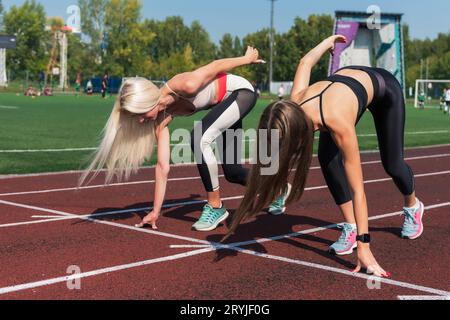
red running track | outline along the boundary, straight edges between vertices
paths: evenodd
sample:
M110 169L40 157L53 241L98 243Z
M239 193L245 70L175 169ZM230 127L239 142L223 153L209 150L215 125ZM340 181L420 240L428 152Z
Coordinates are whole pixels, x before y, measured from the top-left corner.
M150 207L154 183L145 181L154 179L153 169L145 169L128 184L75 190L77 173L0 178L0 299L219 299L246 300L251 299L274 300L323 299L396 299L400 296L450 296L448 240L450 236L450 145L431 148L408 150L406 156L415 173L418 197L429 207L425 217L425 235L417 241L400 240L402 198L383 170L378 154L363 154L366 189L372 221L373 250L381 265L393 274L393 278L378 284L364 274L354 275L348 271L354 267L356 256L338 257L327 254L327 247L337 239L339 232L334 228L316 229L342 222L319 170L315 167L311 172L307 191L301 202L290 207L283 217L271 217L264 213L243 225L231 240L237 247L217 250L209 244L219 241L227 230L225 225L210 233L199 233L191 230L202 209L203 191L195 166L176 167L172 170L167 197L168 208L159 223L159 232L132 228L144 214L144 209ZM222 192L230 212L237 207L244 189L224 182ZM77 283L75 279L67 279L69 266L78 266L81 290L69 290L66 283ZM380 289L369 289L368 283L375 287ZM101 178L92 184L101 184Z

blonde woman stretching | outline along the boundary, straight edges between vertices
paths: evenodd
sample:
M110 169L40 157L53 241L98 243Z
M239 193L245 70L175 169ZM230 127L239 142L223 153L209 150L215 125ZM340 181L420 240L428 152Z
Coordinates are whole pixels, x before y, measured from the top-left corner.
M245 56L215 61L197 70L176 75L160 89L147 79L141 78L129 79L123 84L111 115L104 131L104 138L91 165L81 178L80 185L84 182L92 171L96 171L95 175L106 166L107 170L106 182L110 183L115 174L120 181L124 176L127 180L146 160L151 159L155 142L157 146L156 180L153 211L143 219L142 223L136 226L142 228L148 226L157 229L156 223L160 215L165 196L170 166L170 135L168 126L175 116L184 116L191 115L199 111L212 108L211 112L200 122L192 135L192 144L201 177L208 195L208 201L199 220L193 227L199 231L211 231L230 216L221 201L218 168L218 163L212 148L212 143L221 136L224 138L222 154L227 155L228 148L234 148L234 155L240 154L241 142L226 141L226 131L242 129L242 121L256 104L256 95L250 82L241 77L225 73L235 68L245 65L263 63L259 58L259 51L249 46ZM240 159L229 159L224 156L222 165L227 181L246 186L248 171L241 166Z

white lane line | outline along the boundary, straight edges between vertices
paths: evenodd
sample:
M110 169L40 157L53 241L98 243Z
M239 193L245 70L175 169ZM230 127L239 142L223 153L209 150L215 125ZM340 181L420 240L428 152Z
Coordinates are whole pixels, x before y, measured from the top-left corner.
M69 148L65 149L49 149L29 150L0 150L0 154L5 154L30 153L44 153L63 152L73 152L86 151L90 151L97 150L94 148Z
M34 210L44 212L54 213L67 218L67 220L78 219L95 223L107 225L117 227L124 229L132 230L144 233L161 236L169 238L173 238L179 240L195 242L202 244L210 244L209 242L202 240L195 239L171 234L157 231L153 230L137 228L136 227L123 224L116 223L108 221L93 219L90 215L86 216L79 216L62 211L55 210L34 206L27 205L1 200L0 199L0 204L2 204Z
M240 247L251 245L256 243L260 244L268 242L276 241L285 239L298 237L304 235L321 232L326 230L333 229L344 223L339 223L337 224L333 224L323 227L319 227L307 230L295 232L289 234L254 240L229 244L229 246L233 246ZM404 213L402 211L380 215L369 217L369 221L374 221L399 216ZM437 204L425 207L425 210L429 210L441 208L450 206L450 202L445 203Z
M446 295L448 296L398 296L399 301L400 300L409 301L443 301L450 300L450 295Z
M59 192L84 190L100 188L106 188L126 186L146 184L152 184L156 182L155 180L148 180L144 181L138 181L134 182L118 183L107 185L96 185L81 187L82 188L73 187L54 189L38 190L32 191L18 192L6 193L0 194L0 196L16 196L20 195L41 194ZM407 158L406 157L405 161L414 161L428 159L450 157L450 154L437 154L435 155L424 156ZM175 178L168 179L169 183L170 182L198 180L202 179L198 176L193 177ZM362 165L368 165L379 164L382 162L380 160L374 161L362 162ZM311 167L311 170L317 170L322 169L319 167ZM219 178L224 178L224 175L220 175Z
M13 223L6 224L0 225L0 228L8 228L22 226L32 225L46 223L60 221L71 220L75 218L60 217L62 218L55 219L57 218L39 220L33 221L29 221Z
M52 219L38 221L24 222L12 223L8 224L0 225L0 228L3 228L21 226L31 224L46 223L56 221L66 220L81 219L91 219L95 218L121 214L134 213L151 210L154 208L152 207L141 207L143 208L138 208L106 212L102 213L82 215L74 215L70 214L60 211L56 211L56 212L64 217ZM168 209L176 207L192 205L199 204L204 204L208 201L204 200L199 200L197 201L192 201L175 203L171 204L163 205L162 209ZM51 209L45 209L38 207L25 205L7 201L0 200L0 204L22 207L28 209L47 212L54 213L55 211L46 211ZM237 196L235 197L231 197L220 199L224 201L238 200L243 198L243 196Z
M61 216L54 216L46 215L48 216L44 215L34 215L30 218L37 219L61 219Z
M356 274L350 271L345 270L320 264L294 259L261 253L249 250L234 248L233 250L255 256L260 257L267 259L279 261L311 268L335 273L352 277L357 278L368 280L373 280L374 278L373 276L367 275L360 273ZM382 278L376 278L379 282L403 288L412 289L414 290L442 296L449 296L450 292L446 291L418 285L412 284L405 282Z
M136 213L142 211L152 210L154 207L144 207L138 208L112 211L108 212L86 215L70 216L62 219L54 220L56 221L63 220L96 218L101 217L113 215L128 213ZM204 204L208 201L204 200L197 200L195 201L191 201L175 203L171 204L163 205L162 209L168 209L176 207L200 204ZM43 221L24 222L20 222L1 225L0 224L0 228L4 228L21 226L31 224L54 222L51 220L41 220ZM27 206L6 201L0 199L0 203L15 206L20 206L24 208L36 210L41 210L42 208L31 206ZM441 175L450 174L450 171L445 171L441 172L431 173L417 175L414 178L418 178ZM370 184L389 181L392 179L387 177L386 179L382 179L366 181L365 184ZM244 198L244 196L237 196L233 197L229 197L220 199L225 202L235 200L240 200ZM320 186L316 187L306 188L305 191L310 191L326 189L328 186ZM51 213L55 213L55 211L46 211Z
M68 171L53 172L49 172L30 174L18 174L0 175L0 180L4 180L21 178L38 177L53 176L68 175L81 174L85 171L81 170L70 170ZM450 144L441 144L437 145L432 145L428 146L416 147L405 148L406 151L424 150L440 148L450 147ZM191 167L197 165L194 163L186 163L184 164L179 164L171 165L174 167ZM379 153L379 150L370 150L366 151L361 151L361 154L375 154ZM154 166L144 166L140 169L154 169ZM317 154L313 156L317 159ZM101 170L102 173L106 170Z
M141 181L122 183L118 183L107 185L96 185L81 187L82 188L73 187L54 189L41 190L21 192L17 192L0 194L0 196L15 196L20 195L41 194L57 192L74 191L94 189L101 188L101 189L106 188L116 187L123 186L140 185L145 184L151 184L155 183L155 180L148 180L146 181ZM168 179L169 182L178 181L200 180L200 177L186 177L184 178L176 178ZM223 175L219 177L224 177Z
M98 149L94 147L85 147L83 148L62 148L56 149L58 148L40 149L28 149L6 150L0 150L0 153L45 153L68 152L93 151ZM437 134L450 133L450 130L438 130L434 131L409 132L405 132L405 135L420 135ZM359 134L358 137L362 138L373 137L377 137L377 134ZM178 146L179 147L187 147L191 144L171 144L172 147ZM248 140L244 140L243 143L253 143L257 141L253 139ZM0 106L0 108L7 109L16 109L18 108L3 106L5 107ZM315 137L316 141L319 137Z
M444 171L440 172L430 173L424 174L420 174L413 176L416 178L420 178L433 176L450 174L450 171ZM392 181L392 178L383 178L385 179L381 179L369 180L365 181L364 184L371 184L383 182ZM317 190L326 189L329 187L327 186L319 186L317 187L305 188L305 191L310 191Z
M124 270L154 263L163 261L161 259L165 259L164 261L168 261L178 259L189 256L197 255L221 249L228 249L254 256L302 266L306 267L335 273L361 279L372 280L373 277L362 274L356 274L346 270L328 266L295 259L260 253L255 251L244 249L237 247L232 244L226 245L191 238L168 234L160 234L172 238L182 238L188 241L205 244L212 247L205 248L200 250L164 258L148 260L143 262L134 263L107 268L70 276L66 276L35 282L18 285L2 288L0 288L0 294L10 293L54 284L82 278L89 277L101 274ZM377 278L381 283L428 293L441 296L450 296L450 292L394 280ZM113 226L144 232L143 229L130 228L127 226L119 224L112 224L106 223ZM147 230L150 233L154 234L159 232ZM72 214L61 212L62 214L70 216ZM48 210L43 208L35 208L44 211ZM433 207L441 206L444 204L440 204ZM98 221L102 223L105 221Z
M405 161L412 161L429 159L438 158L450 157L450 154L435 154L437 155L421 156L415 157L405 158ZM375 161L369 161L360 163L363 165L367 165L380 164L383 162L381 160L377 160ZM310 169L322 169L319 167L313 167Z
M450 130L436 130L434 131L427 131L409 132L405 132L405 135L422 135L433 134L450 133ZM362 135L358 135L358 137L377 137L377 134L360 134Z
M190 249L207 248L216 248L212 245L170 245L170 248L173 249L183 249L185 248Z
M0 288L0 295L46 286L71 281L78 279L86 278L119 271L134 268L151 265L153 264L181 259L201 254L212 251L213 249L208 248L170 256L154 259L147 260L139 262L127 264L101 269L95 270L88 272L60 277L41 281L27 283L8 287Z
M19 109L19 107L13 106L4 106L0 105L0 109L10 109L12 110Z

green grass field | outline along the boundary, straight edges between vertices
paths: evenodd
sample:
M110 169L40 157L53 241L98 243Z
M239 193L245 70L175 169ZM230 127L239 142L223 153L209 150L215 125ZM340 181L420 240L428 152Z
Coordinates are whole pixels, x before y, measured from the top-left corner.
M97 96L87 97L62 96L33 98L4 93L0 95L0 174L16 174L50 172L82 169L92 151L48 152L4 152L14 150L37 150L48 149L89 148L96 147L99 139L99 135L108 117L113 105L113 98L104 100ZM408 104L407 114L406 147L412 147L450 143L450 116L446 116L438 109L417 110ZM361 150L373 150L377 148L377 141L375 136L363 136L374 134L375 130L371 116L367 113L358 127L358 134L362 135L360 139ZM257 126L261 112L270 101L266 100L260 100L257 106L245 121L245 128L253 128ZM170 128L185 128L191 130L195 121L201 119L204 113L200 113L190 118L181 118L174 121ZM436 131L443 131L439 133L432 133Z

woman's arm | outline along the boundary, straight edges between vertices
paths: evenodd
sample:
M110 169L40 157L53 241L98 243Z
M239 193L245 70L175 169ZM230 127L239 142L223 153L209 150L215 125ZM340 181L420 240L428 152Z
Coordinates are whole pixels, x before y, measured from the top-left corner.
M330 52L333 54L334 47L336 42L341 42L345 43L347 41L345 37L340 35L336 35L328 38L323 41L317 46L309 52L300 60L294 81L293 88L291 94L291 100L298 103L302 96L302 91L309 87L312 69L319 61L326 52Z
M347 125L341 125L334 130L332 134L343 155L343 161L347 177L353 196L353 207L359 235L369 234L368 209L366 196L364 188L364 181L358 142L356 131L354 125L349 124ZM355 272L359 272L361 268L365 268L370 272L380 277L389 277L388 273L382 269L372 254L369 244L358 242L358 265Z
M217 60L192 72L188 72L177 75L168 82L169 87L178 94L182 96L192 96L199 92L203 88L217 77L218 74L227 72L238 67L250 64L264 63L264 61L260 59L258 50L252 47L248 47L245 56L234 58L230 58Z
M368 220L368 210L366 197L364 187L364 180L362 168L358 141L355 127L351 125L345 126L341 125L339 129L334 131L333 136L337 144L342 151L344 168L345 168L346 174L353 196L353 201L355 216L358 227L358 231L360 235L369 233Z
M153 213L156 219L160 216L165 197L168 178L170 170L170 134L169 130L167 126L160 126L157 130L157 137L158 141L157 150L158 150L157 155L158 159L156 167L156 178L154 200L154 204Z

